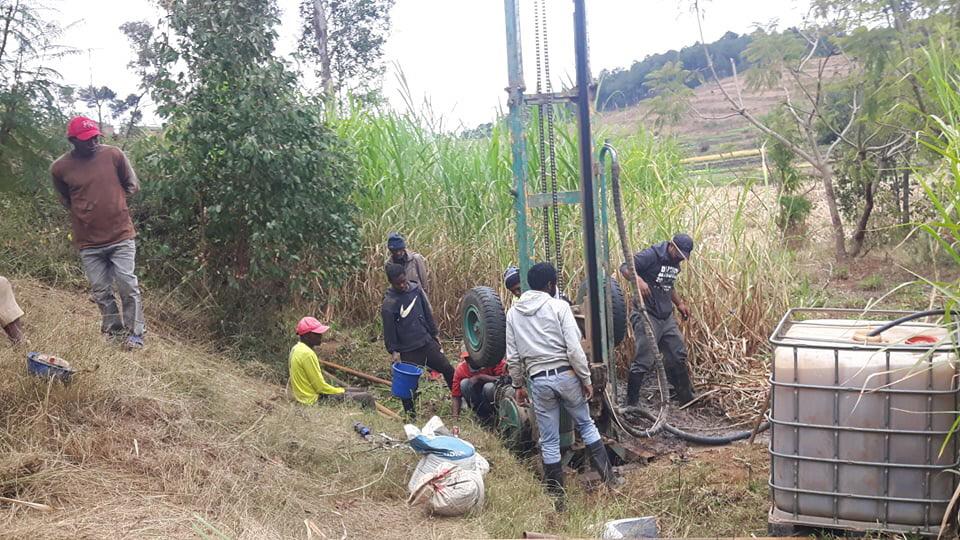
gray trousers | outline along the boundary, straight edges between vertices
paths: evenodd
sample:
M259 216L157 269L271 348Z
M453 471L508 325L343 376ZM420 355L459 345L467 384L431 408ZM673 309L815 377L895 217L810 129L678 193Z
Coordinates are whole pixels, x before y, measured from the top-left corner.
M651 315L649 319L651 323L657 346L663 358L664 368L670 383L676 388L678 384L689 385L689 379L687 363L687 352L682 336L673 314L663 321ZM641 315L637 310L633 310L630 317L634 330L636 344L635 353L629 372L637 374L644 374L652 372L655 361L655 355L648 343L646 333L642 324Z
M91 285L91 292L100 310L102 317L101 332L111 333L124 331L132 335L142 336L145 330L145 325L140 291L137 277L134 272L136 248L134 240L130 239L111 245L80 250L81 262L87 278ZM122 305L122 317L117 305L114 284Z

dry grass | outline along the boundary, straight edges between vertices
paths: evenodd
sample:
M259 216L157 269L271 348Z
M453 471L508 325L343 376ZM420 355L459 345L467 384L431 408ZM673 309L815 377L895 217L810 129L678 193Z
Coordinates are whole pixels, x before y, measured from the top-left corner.
M244 375L231 359L219 358L203 348L185 345L151 334L147 350L132 356L98 340L96 308L77 295L51 290L31 282L17 280L19 298L28 314L27 325L33 348L60 354L82 369L100 368L80 375L71 386L51 385L25 374L22 359L27 348L0 350L0 400L4 405L0 435L0 495L47 504L57 509L50 514L5 505L0 512L2 536L13 538L40 537L195 537L205 521L230 538L285 538L305 536L304 519L311 519L330 537L342 536L341 519L353 537L375 529L381 537L390 535L380 518L389 515L397 539L413 532L419 536L445 536L479 533L470 523L423 520L417 513L404 511L405 485L415 455L396 451L383 480L374 487L343 499L319 496L360 486L381 473L388 453L360 460L350 456L363 449L350 429L353 419L399 436L398 425L349 409L304 409L282 400L283 389Z
M460 519L433 519L405 507L406 483L417 457L407 449L378 449L360 441L352 431L352 421L361 421L378 431L400 437L399 424L348 407L305 408L287 403L280 387L254 377L255 364L242 371L232 359L215 356L209 349L167 339L175 329L153 327L145 352L126 354L98 340L96 308L81 295L51 289L29 280L16 279L18 297L28 314L26 321L33 348L61 355L81 369L99 369L79 375L72 385L48 384L25 373L22 360L27 348L0 347L0 496L50 505L56 510L48 513L0 503L0 538L35 538L305 538L308 519L329 538L395 538L518 537L525 529L589 536L599 522L640 513L660 515L665 530L750 531L766 511L750 482L713 481L722 462L685 465L677 485L675 465L666 458L631 474L630 487L623 498L589 493L572 486L570 514L555 516L530 467L502 447L494 436L466 423L462 431L493 464L487 479L487 504L483 511ZM684 509L712 489L725 493L710 501L719 510L686 515ZM728 521L719 501L749 501L742 512L754 513L747 526L739 517ZM750 455L761 456L758 445Z

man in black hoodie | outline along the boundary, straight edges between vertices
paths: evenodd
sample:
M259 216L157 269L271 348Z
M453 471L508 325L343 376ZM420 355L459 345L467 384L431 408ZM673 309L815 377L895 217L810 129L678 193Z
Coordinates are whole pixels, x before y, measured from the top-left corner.
M408 281L404 267L395 263L387 263L385 267L386 274L391 286L386 290L381 312L383 324L385 345L393 360L420 366L426 366L442 374L448 387L452 387L454 369L445 356L439 342L438 331L427 296L417 283ZM403 399L404 410L409 414L414 414L414 404L412 399Z
M676 292L674 286L681 270L681 262L690 258L694 246L692 238L688 234L678 233L670 240L649 247L635 254L634 263L638 284L656 341L653 345L647 342L641 314L636 308L631 314L636 343L635 355L630 367L627 390L627 406L633 406L638 404L642 384L646 374L654 369L655 356L652 347L657 346L662 355L666 374L675 392L675 398L682 405L692 401L694 397L687 364L687 354L682 335L674 317L674 307L686 321L690 315L689 309ZM620 273L629 280L629 269L624 262Z

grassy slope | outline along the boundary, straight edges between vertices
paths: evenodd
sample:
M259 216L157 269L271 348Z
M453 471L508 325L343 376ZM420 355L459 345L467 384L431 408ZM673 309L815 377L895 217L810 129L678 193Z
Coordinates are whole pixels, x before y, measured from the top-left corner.
M417 458L408 449L374 449L359 440L350 427L357 420L399 438L399 424L347 407L304 408L286 402L283 388L264 381L253 362L244 369L204 348L170 339L176 329L153 327L148 349L138 354L124 353L98 340L96 308L81 295L50 288L28 279L14 280L32 342L31 348L62 355L81 369L99 369L79 376L71 386L49 385L24 373L23 356L28 348L0 348L0 495L52 505L56 510L49 514L0 503L0 537L194 537L197 533L242 538L305 538L304 519L312 520L327 536L393 538L519 536L525 529L587 536L594 525L613 518L651 514L659 515L664 532L725 534L761 532L764 524L766 459L761 445L708 451L689 461L661 458L642 470L632 472L624 495L588 494L574 487L572 511L561 518L546 510L550 502L542 495L532 469L504 449L493 436L464 424L464 436L475 443L493 466L487 481L487 507L479 514L460 519L434 519L405 507L406 483ZM370 343L355 353L373 356Z

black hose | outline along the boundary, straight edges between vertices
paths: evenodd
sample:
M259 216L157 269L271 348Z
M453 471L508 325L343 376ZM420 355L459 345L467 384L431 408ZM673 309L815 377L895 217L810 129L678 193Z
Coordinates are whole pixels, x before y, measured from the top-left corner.
M626 232L625 220L623 214L622 196L619 179L620 175L620 168L616 151L607 141L601 151L601 159L604 153L611 154L611 179L613 203L622 253L629 272L631 285L630 289L633 294L633 301L631 307L640 311L639 324L643 329L647 339L647 343L656 344L657 340L653 333L652 324L644 305L644 301L639 289L628 238ZM668 408L668 399L667 382L661 354L658 348L654 345L653 350L655 358L654 366L660 395L660 408L653 425L649 429L641 430L632 427L628 428L620 419L616 412L615 388L613 387L614 403L607 402L614 419L621 428L638 437L651 437L661 430L666 421Z
M897 319L887 323L873 330L867 334L867 337L874 337L889 329L904 323L920 318L937 315L945 315L949 310L940 309L938 310L930 310L914 313ZM955 317L960 316L960 312L954 311L950 311L951 315Z
M756 430L747 430L735 432L721 436L708 436L688 432L676 427L669 423L665 423L664 428L665 431L685 441L697 444L715 446L729 444L740 440L744 440L748 439L756 433L760 433L769 429L771 425L769 421L764 421L758 426ZM641 409L638 413L648 419L652 419L652 415L647 411Z

